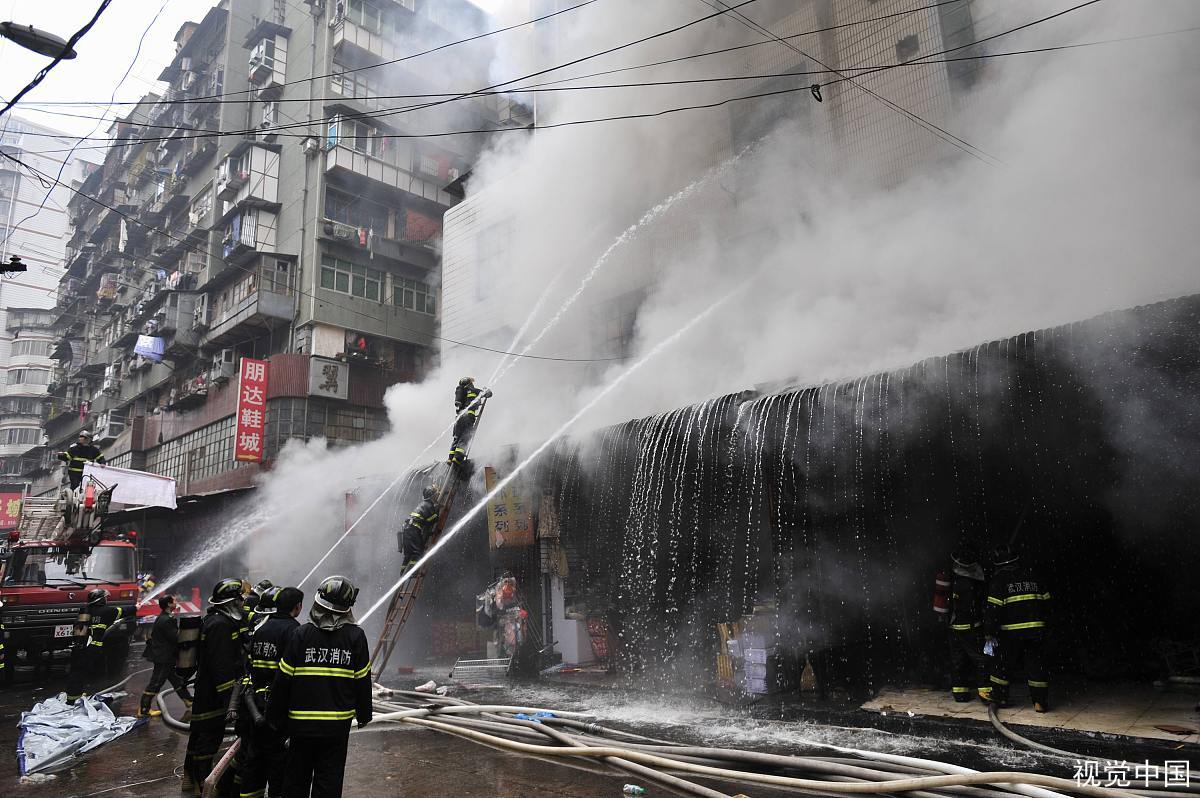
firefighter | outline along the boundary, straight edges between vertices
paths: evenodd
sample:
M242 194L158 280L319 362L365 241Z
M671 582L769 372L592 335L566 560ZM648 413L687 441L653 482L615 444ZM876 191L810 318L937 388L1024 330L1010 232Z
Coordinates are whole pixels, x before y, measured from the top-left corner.
M985 575L978 555L971 547L962 546L952 554L952 573L950 600L950 647L952 692L955 702L971 702L974 693L985 699L988 689L988 664L983 652L984 643L983 626L983 607L986 591Z
M184 762L183 783L184 790L199 794L204 781L212 771L214 759L224 735L227 714L234 686L243 675L244 665L243 649L239 640L244 619L242 581L236 578L222 579L214 586L207 615L202 623L197 659L197 668L189 738Z
M263 597L273 603L273 611L257 627L253 635L250 665L250 688L246 700L254 701L260 712L265 714L272 686L279 669L279 661L287 642L300 626L297 619L303 605L303 593L295 587L277 588ZM244 724L241 735L242 741L239 774L241 778L240 798L262 798L265 794L276 798L282 794L286 753L285 738L268 724Z
M71 489L75 490L79 488L83 477L84 466L88 462L104 464L106 461L99 448L92 444L92 433L85 429L80 432L76 443L71 444L66 451L58 452L58 459L67 463L67 471Z
M436 528L440 513L438 505L439 492L436 486L430 485L423 489L421 504L410 514L401 533L402 569L407 569L419 560Z
M243 602L243 608L245 613L246 625L251 628L254 626L256 616L258 609L258 605L262 598L274 588L273 583L268 579L262 579L248 592L247 592Z
M1046 586L1032 570L1021 565L1017 554L1001 547L993 556L995 570L989 584L984 615L984 632L997 649L990 678L991 686L987 699L1002 707L1007 704L1010 681L1016 669L1023 664L1034 710L1041 713L1049 709L1048 694L1049 683L1045 652L1050 594Z
M284 648L268 705L268 721L290 738L283 794L290 797L335 798L341 795L350 724L356 718L360 727L369 723L372 717L371 665L366 637L351 612L359 591L343 576L330 576L320 584L310 613L310 620L291 635Z
M482 408L482 400L491 396L492 392L488 389L480 389L475 386L472 376L461 378L455 391L455 408L457 416L453 430L453 439L451 457L452 463L455 449L465 450L469 445Z
M67 701L74 704L83 696L87 683L105 674L104 639L107 631L123 617L124 609L107 605L108 590L98 588L88 592L87 601L88 624L82 635L77 635L72 655L67 688Z
M177 673L175 666L178 654L178 621L175 616L178 605L173 595L164 595L157 600L161 612L154 622L143 656L153 664L153 672L142 695L138 717L161 716L161 711L153 707L153 702L165 682L169 681L185 704L191 707L191 695L184 679Z

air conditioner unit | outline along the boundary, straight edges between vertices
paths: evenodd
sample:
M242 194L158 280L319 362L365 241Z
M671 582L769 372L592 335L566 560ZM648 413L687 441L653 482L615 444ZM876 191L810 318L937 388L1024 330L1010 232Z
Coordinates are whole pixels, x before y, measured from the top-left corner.
M206 331L209 327L208 317L209 315L209 298L208 294L202 294L197 297L193 312L193 318L192 329L196 331Z
M182 75L180 85L180 89L183 91L188 91L192 89L196 81L196 73L189 71L185 71Z
M214 355L213 365L210 374L210 379L214 382L221 383L226 382L236 374L237 370L235 351L232 349L222 349Z
M125 425L124 419L112 415L110 411L105 411L99 415L97 420L94 441L96 443L105 443L110 442L123 432Z

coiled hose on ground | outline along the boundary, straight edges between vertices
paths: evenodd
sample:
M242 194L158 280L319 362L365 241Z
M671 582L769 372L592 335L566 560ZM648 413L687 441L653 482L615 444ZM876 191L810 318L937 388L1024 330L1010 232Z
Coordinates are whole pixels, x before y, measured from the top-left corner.
M904 792L927 798L951 794L990 798L1001 793L1020 792L1042 798L1068 793L1109 798L1128 798L1131 792L1087 785L1048 775L1013 772L979 772L946 763L817 744L811 750L836 756L787 756L699 746L683 746L662 741L639 743L613 739L613 730L575 718L566 718L589 728L588 733L572 735L554 729L554 735L538 727L561 725L555 717L523 720L498 714L493 708L477 706L461 700L404 692L400 701L376 703L384 711L376 717L381 722L408 723L510 751L554 759L586 757L651 769L638 772L645 778L678 774L726 782L750 783L827 795ZM711 796L713 792L697 784L671 784L692 794ZM532 735L540 735L562 745L537 744ZM400 709L405 699L422 704ZM817 778L799 778L796 773L821 776Z

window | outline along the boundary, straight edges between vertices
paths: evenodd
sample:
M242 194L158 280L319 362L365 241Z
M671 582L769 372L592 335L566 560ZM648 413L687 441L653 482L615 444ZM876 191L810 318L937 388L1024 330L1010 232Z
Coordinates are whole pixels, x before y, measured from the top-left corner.
M382 5L372 0L349 0L346 16L349 21L356 25L375 33L383 33L386 25L386 17Z
M28 369L20 368L18 369L9 369L7 377L7 384L12 385L20 384L43 385L49 384L50 369Z
M49 341L31 340L17 340L12 343L11 348L11 356L16 357L28 356L37 357L48 357L53 348L53 344Z
M334 71L331 77L331 85L334 91L346 97L363 98L371 98L379 96L378 88L360 71L343 71L349 68L334 61Z
M396 277L393 282L393 305L420 313L436 315L436 294L434 289L425 283L409 279Z
M0 443L7 445L35 445L41 441L42 436L41 429L37 427L23 427L19 428L11 428L0 430Z
M361 227L373 230L378 235L387 236L389 214L388 209L383 205L327 187L325 198L325 217L352 227Z
M189 219L192 225L197 226L202 226L208 223L211 213L213 205L213 185L210 183L196 195L191 204L189 212Z
M899 63L903 63L909 61L917 55L920 48L917 34L911 34L898 40L896 46L896 58Z
M379 271L326 255L322 257L321 278L321 287L374 301L381 301L381 291L383 276Z

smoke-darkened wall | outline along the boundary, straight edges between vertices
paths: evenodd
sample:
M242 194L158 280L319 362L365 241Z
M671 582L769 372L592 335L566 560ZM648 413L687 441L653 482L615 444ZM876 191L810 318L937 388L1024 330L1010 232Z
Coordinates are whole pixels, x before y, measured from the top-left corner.
M1200 450L1200 419L1195 411L1200 379L1200 296L1191 296L992 342L892 372L749 399L729 396L562 443L542 467L540 481L557 499L564 543L571 553L571 590L590 611L607 613L619 632L620 661L630 669L677 660L710 661L715 624L763 606L778 608L777 641L817 657L836 657L848 679L864 685L923 672L942 654L931 602L933 577L960 541L986 549L1011 542L1044 576L1054 597L1053 644L1058 669L1095 676L1153 674L1157 640L1189 638L1200 603L1195 576L1200 555L1194 536L1200 518L1194 453Z

